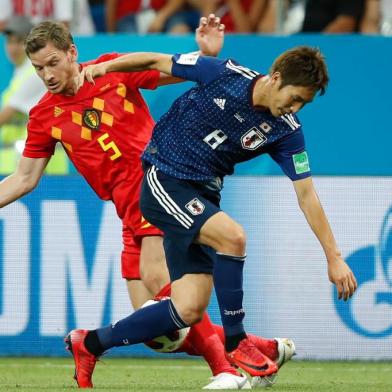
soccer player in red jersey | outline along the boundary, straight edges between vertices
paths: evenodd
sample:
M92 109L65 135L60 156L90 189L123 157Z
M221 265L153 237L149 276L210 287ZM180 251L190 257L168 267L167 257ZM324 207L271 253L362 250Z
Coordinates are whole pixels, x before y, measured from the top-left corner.
M127 281L131 300L135 310L158 292L164 293L169 278L165 263L161 232L144 220L139 209L139 196L143 173L141 166L140 156L151 135L154 122L139 89L144 88L154 89L160 85L175 83L181 80L153 71L130 73L112 73L96 80L94 85L87 83L79 88L79 74L83 67L116 58L120 54L107 54L85 64L77 64L77 49L69 32L59 23L43 22L32 30L26 42L26 51L37 72L49 90L30 113L26 146L16 172L0 182L0 207L7 205L34 189L38 183L57 143L61 143L75 166L101 199L112 200L123 223L122 275ZM202 321L193 327L182 351L201 355L207 360L215 378L208 388L220 389L234 384L239 389L244 386L243 378L226 362L222 342L206 314ZM197 32L197 40L203 53L213 55L218 54L223 42L223 27L213 14L202 20ZM275 360L279 356L278 341L258 339L259 348ZM91 373L86 377L82 370L76 375L79 386L91 386L91 376L95 361L94 357Z

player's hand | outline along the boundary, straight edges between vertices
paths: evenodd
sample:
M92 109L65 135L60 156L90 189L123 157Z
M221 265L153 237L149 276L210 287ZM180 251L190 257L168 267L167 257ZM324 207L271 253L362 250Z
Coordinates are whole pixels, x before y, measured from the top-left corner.
M338 299L344 299L345 302L352 296L357 288L357 283L354 274L346 263L340 256L332 260L329 260L328 265L328 275L331 282L335 284L338 292Z
M86 79L90 84L95 84L95 83L94 79L98 77L102 76L106 74L106 64L104 63L98 63L100 64L95 64L89 65L83 68L79 75L79 82L78 84L79 88L82 87Z
M196 41L202 54L210 56L217 56L222 48L224 41L224 32L225 26L220 23L220 18L215 16L214 14L211 14L207 17L201 17L200 19L199 26L196 30Z

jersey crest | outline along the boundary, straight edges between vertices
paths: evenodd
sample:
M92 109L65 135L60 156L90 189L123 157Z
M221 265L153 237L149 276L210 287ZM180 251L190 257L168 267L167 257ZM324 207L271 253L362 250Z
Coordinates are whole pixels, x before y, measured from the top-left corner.
M100 126L100 119L98 111L94 109L85 109L83 113L83 121L86 126L91 129L98 130Z
M241 143L243 148L249 150L254 150L256 149L267 141L267 140L266 136L261 133L255 126L248 131L241 137Z
M198 198L194 198L186 204L186 208L190 211L192 215L198 215L202 214L205 208L205 206Z

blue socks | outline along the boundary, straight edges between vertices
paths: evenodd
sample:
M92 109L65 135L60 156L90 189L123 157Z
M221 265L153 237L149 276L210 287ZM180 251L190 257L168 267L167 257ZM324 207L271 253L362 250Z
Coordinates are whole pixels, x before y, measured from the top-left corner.
M154 338L188 326L179 316L171 300L163 300L156 304L139 309L129 316L109 326L95 330L100 344L105 351L115 346L121 346L134 344L148 341Z
M216 295L221 315L222 324L225 332L226 340L232 336L241 336L246 337L243 325L243 321L245 314L242 303L243 299L243 271L245 256L241 257L233 256L217 253L214 269L214 283Z
M113 347L135 344L148 341L154 338L188 326L178 314L171 300L165 300L158 303L138 310L131 315L109 326L90 332L90 340L98 347L98 351L107 350ZM226 350L231 351L236 348L241 340L246 337L243 322L245 314L242 303L243 299L243 270L245 257L239 257L221 254L217 253L213 276L216 294L220 310L222 322L226 338Z

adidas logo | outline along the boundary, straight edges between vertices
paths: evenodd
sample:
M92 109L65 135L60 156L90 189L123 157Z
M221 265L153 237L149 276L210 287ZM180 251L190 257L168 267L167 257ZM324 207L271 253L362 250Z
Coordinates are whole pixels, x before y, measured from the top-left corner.
M63 112L64 114L64 110L59 107L55 106L54 109L54 117L59 117Z
M216 105L222 110L224 110L224 106L225 106L226 99L216 98L213 99L213 100Z

